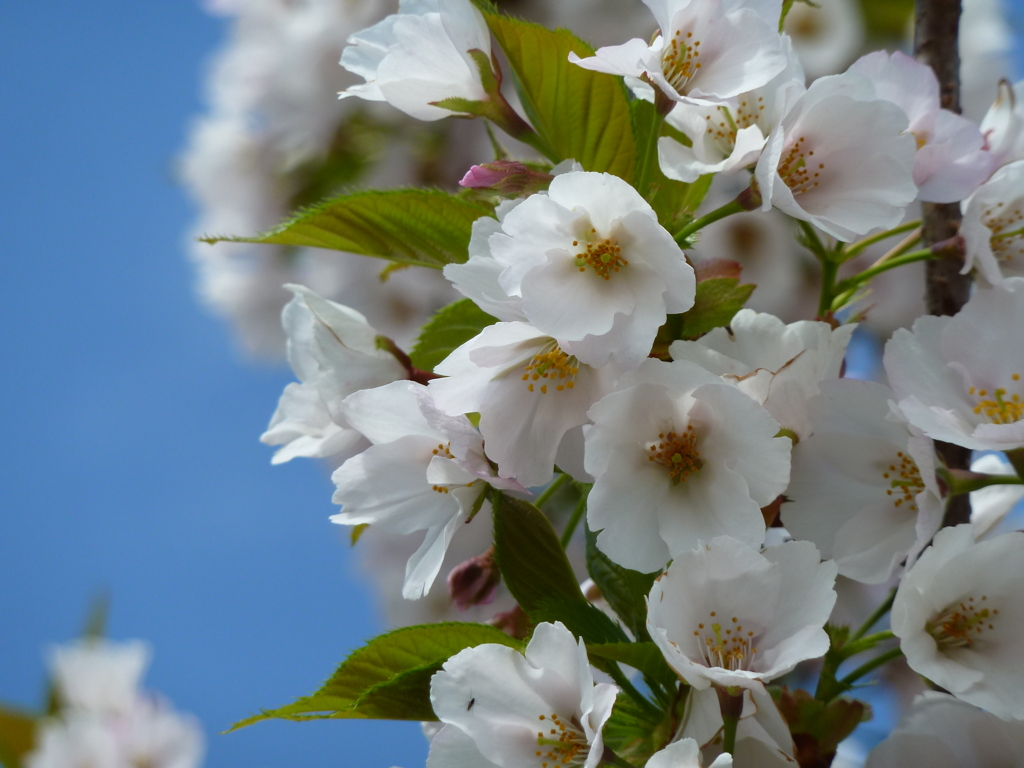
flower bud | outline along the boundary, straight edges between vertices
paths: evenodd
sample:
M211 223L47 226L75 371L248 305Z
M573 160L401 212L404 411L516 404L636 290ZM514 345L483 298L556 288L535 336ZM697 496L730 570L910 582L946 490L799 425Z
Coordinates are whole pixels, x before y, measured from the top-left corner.
M508 611L497 613L487 623L501 630L511 637L518 639L524 639L528 637L532 628L532 624L521 606L517 605Z
M497 160L493 162L472 166L459 183L464 187L476 189L487 189L512 197L528 194L546 189L554 177L550 174L533 170L522 162L502 160Z
M448 588L454 604L460 610L465 610L475 605L488 604L493 602L501 576L494 559L493 547L485 552L453 568L448 577Z

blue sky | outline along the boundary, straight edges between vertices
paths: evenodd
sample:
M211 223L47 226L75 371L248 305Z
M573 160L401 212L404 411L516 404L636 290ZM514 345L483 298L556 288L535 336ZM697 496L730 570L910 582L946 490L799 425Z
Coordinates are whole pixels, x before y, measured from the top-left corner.
M44 683L43 648L76 635L90 600L104 590L112 596L111 636L147 638L156 649L147 683L202 719L209 735L209 767L279 768L354 765L366 768L422 766L427 749L416 724L353 722L263 724L225 737L216 732L261 707L277 706L313 689L349 651L382 628L349 556L343 531L330 525L330 483L314 462L296 462L271 470L268 450L257 442L289 373L246 364L235 352L226 329L197 304L182 238L193 213L172 172L189 117L201 111L200 85L204 63L223 38L222 22L205 16L191 1L157 2L39 0L5 4L0 15L0 140L4 178L0 190L4 274L0 284L5 438L0 463L0 702L38 703Z
M0 453L0 700L34 704L42 695L44 644L75 636L91 598L104 589L112 595L111 636L147 638L156 650L147 683L202 719L210 739L207 766L261 768L343 765L377 768L422 766L427 748L415 723L271 723L221 737L216 732L259 708L280 705L315 688L350 650L382 628L350 560L342 529L329 523L331 486L323 470L311 461L270 468L270 450L256 442L290 374L246 364L235 352L225 327L197 305L183 244L193 211L172 175L189 117L199 112L203 64L222 41L222 23L203 14L194 2L38 1L5 4L0 14L0 128L4 181L0 188L4 275L0 283L5 437Z

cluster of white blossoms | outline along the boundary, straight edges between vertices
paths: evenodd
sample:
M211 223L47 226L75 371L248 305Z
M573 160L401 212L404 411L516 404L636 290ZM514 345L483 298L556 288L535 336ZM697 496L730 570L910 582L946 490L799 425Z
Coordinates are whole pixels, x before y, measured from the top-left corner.
M460 195L430 194L436 216L380 207L362 219L327 206L276 231L284 243L292 226L316 230L398 252L406 265L457 229L463 251L437 265L463 299L438 313L408 353L354 310L296 284L283 315L290 362L299 380L287 387L262 441L279 447L274 463L298 457L333 458L335 523L417 537L402 580L405 599L420 600L434 589L450 546L481 516L494 518L494 546L447 574L452 599L460 608L489 603L502 580L519 606L482 624L441 624L420 643L371 645L373 674L355 652L323 691L288 708L287 716L346 710L345 717L436 718L429 767L826 765L865 710L847 695L863 677L897 656L979 718L1023 719L1024 533L1000 533L1000 522L1021 496L1024 444L1024 103L1007 83L981 125L943 108L935 72L903 53L875 52L809 84L782 19L783 0L645 0L658 33L594 51L572 41L553 65L545 50L570 38L504 17L482 0L402 0L399 12L350 37L340 63L363 80L341 96L386 103L419 120L483 117L551 161L513 160L492 134L497 158L467 172ZM772 211L786 216L821 266L821 298L816 317L791 323L742 307L749 296L734 262L695 262L691 254L703 228L725 217ZM889 385L843 377L846 352L872 278L908 263L958 258L979 285L955 316L926 316L892 335L882 360ZM890 585L894 592L857 631L831 626L838 576L867 585ZM920 223L904 221L915 203L961 205L963 234L921 247ZM573 83L585 83L609 105L576 133L558 131L575 117ZM922 730L914 714L871 760L889 765ZM871 267L852 273L847 264L871 244L902 235L906 238ZM739 190L733 201L697 215L712 175ZM584 533L589 584L581 591L564 548ZM816 693L790 690L798 664L823 658ZM989 453L970 468L945 464L936 442ZM632 132L628 163L593 149L614 132ZM976 518L943 529L953 500L971 494ZM840 665L885 643L884 652L843 676ZM548 520L559 505L573 509L559 537ZM515 75L518 99L503 84L503 65ZM891 629L868 634L891 609ZM913 712L940 705L925 697Z
M25 758L25 768L197 768L203 762L204 742L201 726L192 716L179 713L164 699L140 688L141 679L149 663L149 647L138 641L119 643L95 639L88 639L52 649L51 664L55 709L51 716L41 721L36 733L34 749Z

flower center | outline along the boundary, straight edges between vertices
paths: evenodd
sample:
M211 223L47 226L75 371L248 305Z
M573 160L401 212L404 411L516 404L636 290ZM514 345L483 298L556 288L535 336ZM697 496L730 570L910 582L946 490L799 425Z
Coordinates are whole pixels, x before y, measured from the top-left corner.
M450 449L450 442L446 443L440 443L432 451L432 455L444 458L451 459L455 458ZM438 493L445 494L451 493L449 487L442 485L432 485L432 490Z
M689 425L681 434L674 431L659 433L657 441L653 441L647 445L647 460L663 465L668 471L673 485L686 481L689 475L701 469L704 463L697 448L697 436L693 426Z
M898 508L906 503L911 512L917 512L916 497L926 487L916 463L912 460L910 456L902 452L897 452L898 463L890 464L882 476L890 482L890 488L886 490L887 495L895 497L894 506Z
M565 353L555 344L551 344L535 355L525 367L521 379L528 382L527 389L531 392L535 392L535 382L545 380L539 387L539 391L543 394L547 394L549 382L554 383L555 391L562 391L574 388L574 380L579 370L579 363L576 358Z
M783 157L778 169L778 174L792 191L794 196L809 192L818 186L820 174L826 167L824 163L812 161L814 151L806 148L806 137L799 137Z
M1003 202L999 202L992 208L985 211L983 222L992 233L990 244L993 253L997 260L1007 262L1020 255L1024 252L1024 216L1019 205L1012 210L1007 209Z
M596 274L605 280L609 280L612 272L618 272L630 262L621 256L621 248L613 237L596 242L588 242L584 251L579 253L575 257L575 263L580 272L585 272L588 267L592 268ZM574 239L573 246L578 247L580 243ZM596 234L596 229L591 229L591 234Z
M976 398L977 402L973 409L974 414L983 416L990 422L996 424L1011 424L1024 419L1024 404L1021 400L1021 395L1016 393L1008 396L1005 388L997 388L992 391L970 387L967 393ZM1014 373L1011 377L1012 381L1019 384L1021 377L1021 373Z
M954 648L971 647L986 631L995 629L993 622L1000 612L988 606L987 596L983 595L977 602L973 596L947 607L925 625L925 629L935 640L940 650Z
M681 95L689 82L702 66L699 60L701 41L693 39L693 32L689 31L684 34L682 30L677 30L670 41L665 47L662 54L662 69L665 80Z
M534 755L541 759L540 768L555 768L555 766L574 766L581 765L585 762L589 752L589 744L580 726L572 718L567 722L554 713L548 716L540 715L539 720L545 723L545 727L550 723L546 730L537 731L537 749Z
M735 146L738 130L759 124L759 119L765 107L763 103L763 97L758 97L754 103L749 95L741 101L734 111L725 106L715 107L719 114L717 124L713 115L705 115L708 122L707 134L719 145L724 154L731 154Z
M707 623L699 623L693 633L701 642L701 648L705 662L710 667L716 667L733 671L750 669L758 650L753 644L755 632L751 630L744 630L737 617L733 617L724 625L718 620L716 611L711 611L709 615L710 619Z

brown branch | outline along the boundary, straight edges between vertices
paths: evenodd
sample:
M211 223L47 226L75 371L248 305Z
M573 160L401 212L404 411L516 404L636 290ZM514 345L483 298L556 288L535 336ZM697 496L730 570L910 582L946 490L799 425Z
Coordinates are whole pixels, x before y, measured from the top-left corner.
M958 36L961 11L961 0L916 0L915 35L915 57L932 68L939 81L942 107L956 113L960 113ZM940 259L926 263L926 287L925 300L927 311L934 315L954 315L961 309L968 299L971 283L970 275L960 275L963 264L962 256L958 259ZM922 208L922 245L929 246L956 236L959 232L961 217L959 204L923 203ZM949 468L968 469L971 450L945 443L937 443L937 450ZM954 525L970 521L970 505L968 495L952 498L947 508L944 525Z

